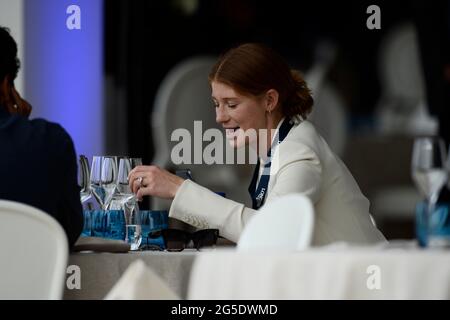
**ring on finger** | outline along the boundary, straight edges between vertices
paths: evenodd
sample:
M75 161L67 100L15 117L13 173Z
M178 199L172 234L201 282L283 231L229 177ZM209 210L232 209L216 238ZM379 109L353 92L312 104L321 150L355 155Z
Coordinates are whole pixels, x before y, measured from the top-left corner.
M143 177L140 177L137 179L139 184L139 188L140 188L144 185L142 183L143 181Z

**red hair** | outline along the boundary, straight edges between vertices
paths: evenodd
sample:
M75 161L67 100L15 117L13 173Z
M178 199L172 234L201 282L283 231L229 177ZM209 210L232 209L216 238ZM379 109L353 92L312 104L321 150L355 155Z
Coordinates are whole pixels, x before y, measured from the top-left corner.
M247 43L232 49L223 54L213 67L209 75L209 82L216 81L227 85L231 87L239 93L243 95L259 96L266 93L269 89L275 89L279 95L279 103L283 115L290 118L299 114L304 120L312 109L313 103L313 99L310 91L300 73L295 70L291 70L281 56L271 49L261 44L251 43Z

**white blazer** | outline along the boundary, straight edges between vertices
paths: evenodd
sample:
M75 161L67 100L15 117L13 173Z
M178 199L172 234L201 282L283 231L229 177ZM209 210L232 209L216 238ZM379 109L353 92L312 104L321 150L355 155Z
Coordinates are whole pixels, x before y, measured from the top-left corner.
M305 120L292 128L284 141L280 143L273 156L267 195L265 203L271 201L277 197L292 193L300 193L309 197L314 204L315 214L315 223L313 239L313 245L323 245L339 241L343 241L362 244L368 244L386 240L382 234L372 223L369 214L369 201L362 193L353 177L345 165L332 151L310 122ZM233 241L237 242L242 231L249 219L259 212L232 200L226 199L203 187L187 179L180 187L170 207L169 216L183 221L200 229L211 228L219 228L221 236Z

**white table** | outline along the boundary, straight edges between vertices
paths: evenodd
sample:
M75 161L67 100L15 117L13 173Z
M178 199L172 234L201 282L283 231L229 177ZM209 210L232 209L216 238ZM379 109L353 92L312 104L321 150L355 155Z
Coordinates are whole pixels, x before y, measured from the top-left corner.
M188 299L450 299L450 251L441 251L421 250L417 248L399 249L384 249L368 247L341 247L312 249L304 252L275 252L245 253L227 250L202 254L195 260L190 279Z
M80 267L81 275L81 289L65 289L64 299L103 299L133 261L140 259L144 261L151 269L159 275L178 296L182 297L186 297L187 288L191 267L197 252L196 250L187 249L181 252L168 252L150 251L123 253L74 253L70 255L69 261L69 265L76 265Z
M413 248L350 247L340 245L313 249L302 252L241 252L231 249L217 249L200 253L190 250L172 253L168 252L142 252L122 254L104 253L79 253L70 255L70 263L81 267L81 290L66 290L64 299L102 299L117 282L129 265L137 259L143 260L148 267L148 275L153 278L156 273L178 297L192 299L362 299L450 299L450 251L424 250ZM154 297L146 287L139 298Z

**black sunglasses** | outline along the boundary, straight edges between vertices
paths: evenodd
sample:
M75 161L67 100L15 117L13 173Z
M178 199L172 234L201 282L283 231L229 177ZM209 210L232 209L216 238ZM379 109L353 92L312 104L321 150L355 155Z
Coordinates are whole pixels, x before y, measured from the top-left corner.
M154 238L158 237L162 235L166 250L169 251L183 251L190 242L192 240L195 249L199 250L200 248L207 247L215 246L219 237L219 229L209 229L199 230L195 232L191 233L182 230L176 229L164 229L153 232L152 231L149 235L150 238Z

